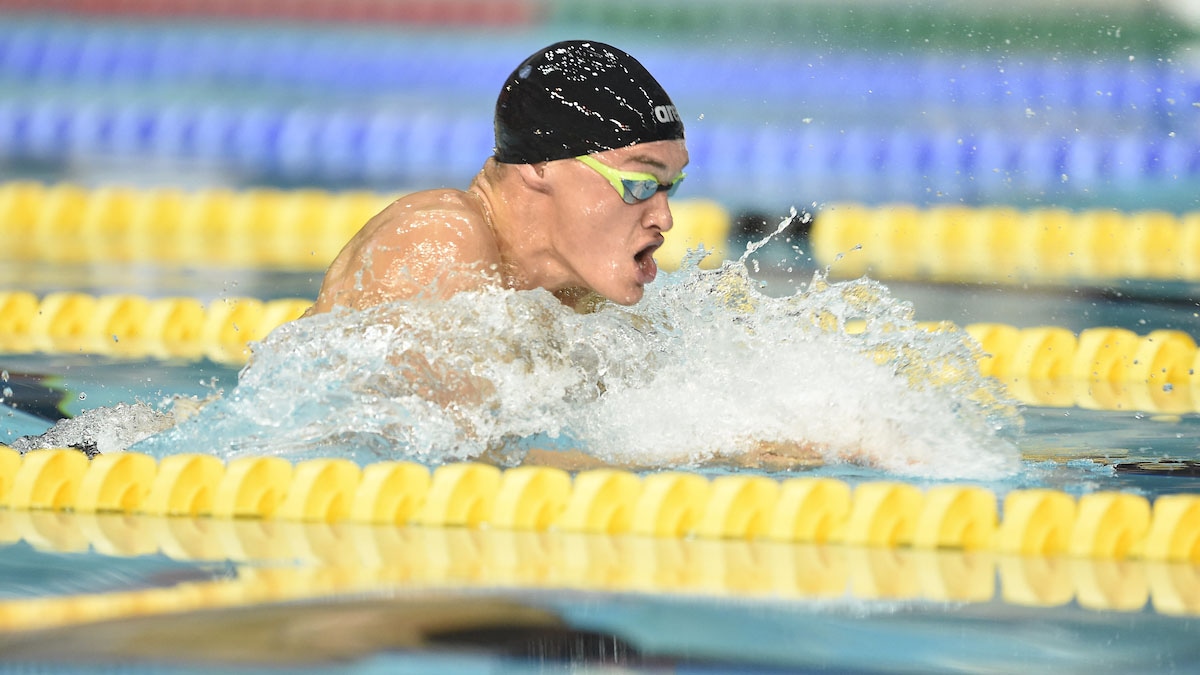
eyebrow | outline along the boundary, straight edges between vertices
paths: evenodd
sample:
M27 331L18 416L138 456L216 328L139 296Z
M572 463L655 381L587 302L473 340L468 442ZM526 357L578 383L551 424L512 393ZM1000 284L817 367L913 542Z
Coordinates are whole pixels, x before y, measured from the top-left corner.
M666 172L669 168L667 165L660 161L649 156L638 155L636 156L630 157L630 160L637 163L647 165L661 172Z

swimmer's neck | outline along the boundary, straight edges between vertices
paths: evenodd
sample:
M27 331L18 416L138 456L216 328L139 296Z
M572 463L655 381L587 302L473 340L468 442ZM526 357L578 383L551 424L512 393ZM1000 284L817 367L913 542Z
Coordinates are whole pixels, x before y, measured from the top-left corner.
M500 164L489 157L466 191L478 199L483 216L494 238L500 258L500 279L504 287L519 290L546 289L553 293L563 304L581 311L596 304L588 296L596 296L591 289L579 286L567 270L553 246L554 213L548 197L528 187L520 176L521 166Z

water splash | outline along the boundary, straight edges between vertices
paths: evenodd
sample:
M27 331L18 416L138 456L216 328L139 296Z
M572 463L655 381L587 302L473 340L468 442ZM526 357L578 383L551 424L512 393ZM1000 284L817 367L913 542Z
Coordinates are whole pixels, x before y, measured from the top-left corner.
M999 384L977 374L978 347L961 329L924 330L915 323L911 306L890 296L885 286L867 279L833 283L820 273L792 295L771 298L748 275L745 258L705 271L692 254L676 273L663 274L634 308L601 302L591 313L574 313L545 291L486 290L458 294L447 301L393 303L359 312L343 310L283 325L257 346L235 389L169 431L151 437L132 448L158 455L202 451L227 457L270 454L296 459L342 455L361 462L405 458L430 464L479 458L511 464L532 447L577 448L606 462L644 467L693 466L715 461L754 464L763 456L800 451L798 460L865 463L896 474L951 478L996 478L1019 469L1019 451L1005 435L1021 423Z
M163 413L147 403L119 403L113 407L88 410L75 417L61 420L43 435L17 438L12 444L13 448L21 452L43 448L57 448L74 447L90 456L125 450L131 444L153 434L171 429L180 417L175 412Z

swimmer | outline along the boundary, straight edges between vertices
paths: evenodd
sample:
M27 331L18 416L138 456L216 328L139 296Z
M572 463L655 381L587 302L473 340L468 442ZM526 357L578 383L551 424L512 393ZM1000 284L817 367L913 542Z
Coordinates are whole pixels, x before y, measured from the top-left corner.
M568 41L548 46L522 62L505 81L495 105L495 150L466 190L434 189L403 196L367 222L332 262L309 316L341 308L360 310L407 299L445 299L457 293L492 286L515 290L547 289L566 305L584 311L601 298L622 305L636 304L659 272L653 257L673 223L667 201L683 180L688 157L680 115L662 87L638 61L619 49L598 42ZM406 373L421 374L415 388L422 397L452 409L458 401L489 397L492 383L449 365L429 363L418 349L393 356ZM748 440L751 449L728 460L738 465L796 465L813 459L811 448ZM524 461L576 469L603 464L586 453L533 450ZM45 447L34 443L76 444L55 433L28 440L29 447ZM146 436L122 439L124 448Z
M310 315L342 307L360 309L407 298L444 299L456 293L495 284L513 290L546 289L573 309L586 310L597 297L623 305L636 304L659 271L653 257L673 223L667 201L684 179L688 156L680 114L662 87L635 58L615 47L593 41L568 41L551 45L524 60L505 81L494 110L495 150L466 190L438 189L419 192L398 199L369 221L345 247L330 266ZM820 463L819 450L807 444L756 442L739 454L714 461L745 467L795 468ZM531 450L523 461L575 470L607 465L583 452ZM488 388L487 383L462 373L452 386L428 388L426 396L443 404ZM400 358L422 361L414 371L438 373L418 355L409 353Z
M421 191L398 199L365 224L330 265L310 315L341 307L362 309L395 300L415 298L444 299L456 293L494 285L516 290L547 289L567 305L583 310L596 295L624 306L637 303L658 272L653 256L673 224L667 200L683 179L688 157L680 115L662 87L636 59L617 48L594 41L564 41L542 49L522 62L506 80L495 105L495 150L466 190L440 189Z

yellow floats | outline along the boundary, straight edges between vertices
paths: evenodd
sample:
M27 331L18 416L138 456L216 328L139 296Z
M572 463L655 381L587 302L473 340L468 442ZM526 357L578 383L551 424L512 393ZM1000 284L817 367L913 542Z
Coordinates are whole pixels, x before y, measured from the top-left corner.
M1136 410L1174 414L1200 410L1200 351L1193 336L1180 330L1157 330L1143 336L1121 328L1106 327L1088 328L1077 335L1065 328L1050 326L1019 328L1005 324L979 323L964 327L985 352L978 364L982 373L1004 382L1013 398L1031 405ZM41 298L23 291L0 291L0 352L96 353L128 358L208 358L220 362L240 364L249 356L248 343L262 339L280 325L300 317L312 303L300 298L263 301L252 298L224 298L205 304L190 298L145 298L134 295L93 296L81 293L53 293Z
M1002 324L971 324L964 328L981 346L985 354L979 363L982 374L996 378L1006 385L1012 397L1029 404L1056 407L1077 406L1090 409L1113 410L1121 409L1174 414L1198 411L1200 407L1200 352L1192 335L1178 330L1157 330L1141 336L1125 329L1104 327L1086 329L1077 335L1063 328L1040 326L1020 329Z
M24 291L0 291L0 352L15 353L41 352L54 353L65 352L103 354L127 358L178 358L197 359L205 356L219 362L240 363L248 359L248 343L263 339L276 327L301 316L311 304L311 299L282 299L264 302L253 298L223 298L205 304L193 298L173 297L150 299L135 295L121 294L97 296L76 292L51 293L41 298Z
M293 464L274 457L237 459L226 464L207 455L177 455L158 461L137 453L115 453L90 459L74 449L35 450L22 455L0 446L0 510L0 542L24 541L38 549L122 556L161 554L177 560L227 560L240 566L233 577L112 593L8 599L0 603L0 629L27 629L109 618L371 591L399 584L407 588L524 587L805 599L842 597L1004 603L1050 607L1074 602L1089 609L1200 616L1200 496L1175 494L1155 499L1117 492L1095 492L1078 497L1048 489L1014 490L1002 496L975 485L938 485L927 489L886 481L850 485L832 478L792 477L781 481L757 475L639 474L606 468L570 474L555 468L527 466L504 470L471 462L434 468L406 462L382 462L361 467L343 459L316 459Z
M867 273L878 278L1011 283L1058 283L1079 280L1145 279L1194 281L1200 279L1200 212L1179 216L1159 211L1124 213L1110 210L1072 211L1056 208L1021 211L1006 207L935 206L923 209L905 203L872 207L856 204L836 204L823 209L815 219L811 237L816 260L840 277L857 277Z
M184 191L176 188L144 189L114 186L89 189L73 184L45 185L34 182L0 183L0 240L12 243L0 250L0 260L35 261L45 263L140 262L276 269L323 270L358 230L396 197L365 191L348 191L251 189L237 191L221 188ZM670 204L675 226L657 257L663 269L676 269L688 249L702 245L715 252L704 264L715 267L725 256L733 219L721 205L711 200L678 200Z
M159 462L138 453L113 453L90 460L74 449L33 450L22 456L0 447L0 463L15 469L11 483L1 484L0 504L14 510L199 516L291 522L335 522L639 535L663 538L727 539L842 544L880 548L947 549L1026 555L1065 555L1119 560L1129 558L1200 563L1200 495L1169 495L1151 504L1144 496L1100 491L1080 497L1049 489L1014 490L1004 495L1001 520L997 494L975 485L938 485L925 490L900 482L866 482L853 488L836 479L812 477L777 479L739 474L710 478L694 473L666 472L645 475L609 469L568 473L557 468L526 466L504 470L477 463L448 464L432 470L409 462L381 462L362 468L344 459L315 459L292 464L278 457L239 458L226 464L205 455L174 455Z
M660 538L458 528L393 528L354 524L282 523L269 524L235 520L197 521L146 516L131 517L108 514L62 514L53 524L32 512L16 512L0 522L0 537L23 540L45 551L92 550L116 557L160 553L176 560L228 560L237 566L236 576L207 580L182 580L170 585L103 593L8 598L0 602L0 630L22 630L124 617L377 592L387 589L479 589L516 588L696 595L780 602L846 598L971 603L1000 601L1029 607L1057 607L1076 601L1082 609L1115 612L1153 611L1166 616L1193 617L1200 615L1200 577L1195 566L1154 561L1012 556L983 551L891 549L755 541Z

